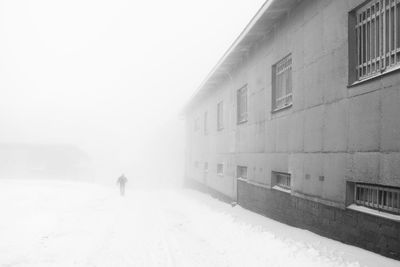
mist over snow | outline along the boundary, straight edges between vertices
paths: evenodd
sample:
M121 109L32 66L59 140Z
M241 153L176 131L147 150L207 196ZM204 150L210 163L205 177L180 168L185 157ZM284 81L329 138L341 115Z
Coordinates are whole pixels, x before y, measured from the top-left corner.
M94 179L107 181L124 172L132 176L153 173L158 169L164 174L182 175L182 167L177 168L182 162L183 140L181 131L183 122L179 118L179 112L221 55L229 46L262 4L261 0L248 2L214 1L209 0L198 2L178 0L169 1L87 0L58 1L44 0L26 0L0 1L0 144L72 145L88 154L92 162ZM158 164L165 166L159 169Z
M119 266L200 266L316 266L344 267L379 266L391 267L398 266L398 262L370 252L316 235L308 231L288 226L244 209L238 206L234 207L203 194L190 190L160 190L129 188L125 198L119 197L117 192L108 186L88 184L83 182L0 180L0 208L2 212L0 223L0 266Z
M209 72L262 5L264 0L240 1L216 0L190 1L181 0L159 1L103 0L0 0L0 266L265 266L398 266L398 262L367 251L325 238L307 231L288 226L246 210L183 187L185 139L182 109ZM115 182L124 173L128 181L126 187L119 189Z

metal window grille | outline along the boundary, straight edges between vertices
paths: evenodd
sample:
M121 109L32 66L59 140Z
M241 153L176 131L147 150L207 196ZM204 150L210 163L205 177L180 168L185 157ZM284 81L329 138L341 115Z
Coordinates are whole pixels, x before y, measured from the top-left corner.
M276 64L274 69L275 73L274 96L274 109L276 110L291 105L293 100L292 87L292 59L291 54L280 61Z
M358 81L376 75L399 65L400 59L400 42L399 38L400 32L400 0L372 0L356 11L356 22L355 31L357 43L357 66L356 68Z
M218 130L222 130L223 128L223 103L222 101L217 104L217 128Z
M358 205L368 207L374 209L380 210L387 211L391 213L400 214L400 188L394 188L382 186L374 185L363 184L355 183L355 203Z
M219 175L223 175L224 171L224 165L222 164L217 164L217 174Z
M237 122L240 123L247 121L247 87L245 86L237 91Z
M275 173L276 181L276 185L277 185L285 189L291 189L291 178L290 174L286 173Z
M247 167L243 166L237 166L237 178L247 179Z

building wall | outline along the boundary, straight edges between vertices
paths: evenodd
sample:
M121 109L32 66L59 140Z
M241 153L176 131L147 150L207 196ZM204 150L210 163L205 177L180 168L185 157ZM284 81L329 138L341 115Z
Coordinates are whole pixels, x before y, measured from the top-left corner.
M296 227L308 229L318 234L349 244L358 246L386 256L400 260L400 224L397 222L368 214L348 209L344 210L339 208L326 205L313 201L289 195L289 194L275 190L252 185L239 180L239 201L241 206L262 214L274 219Z
M400 187L400 74L395 72L349 87L349 67L348 20L350 11L365 1L359 0L305 0L299 2L274 28L262 41L255 43L247 58L230 74L222 85L193 107L187 115L188 156L186 176L201 182L235 199L237 195L236 165L248 166L248 179L250 183L271 187L271 171L289 172L292 176L292 195L341 208L346 207L346 181L360 181ZM272 66L288 54L292 54L293 86L293 106L287 110L271 113ZM236 124L236 90L247 84L248 91L248 122L241 124ZM216 131L217 102L224 100L224 130ZM224 161L226 170L223 176L216 175L216 164ZM203 114L208 111L208 135L203 135ZM194 118L199 118L199 131L193 132ZM208 162L209 170L205 178L202 167L204 162ZM194 167L193 161L199 161L199 168Z

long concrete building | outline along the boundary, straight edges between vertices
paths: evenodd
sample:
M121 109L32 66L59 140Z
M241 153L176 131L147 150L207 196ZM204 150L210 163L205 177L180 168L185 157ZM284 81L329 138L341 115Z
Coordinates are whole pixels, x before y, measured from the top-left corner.
M268 0L250 22L208 75L185 108L186 130L186 153L185 176L188 183L197 185L226 197L244 207L285 223L310 230L319 234L400 260L400 2L393 0Z

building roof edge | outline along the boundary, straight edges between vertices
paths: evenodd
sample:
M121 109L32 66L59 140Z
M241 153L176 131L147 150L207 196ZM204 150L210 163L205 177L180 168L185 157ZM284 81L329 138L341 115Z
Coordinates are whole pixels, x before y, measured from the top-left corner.
M239 35L234 41L212 69L194 93L190 98L188 102L183 109L182 114L185 114L194 101L200 93L205 85L227 59L243 40L254 26L266 12L270 8L272 4L275 0L266 0L259 10L257 12L246 26Z

